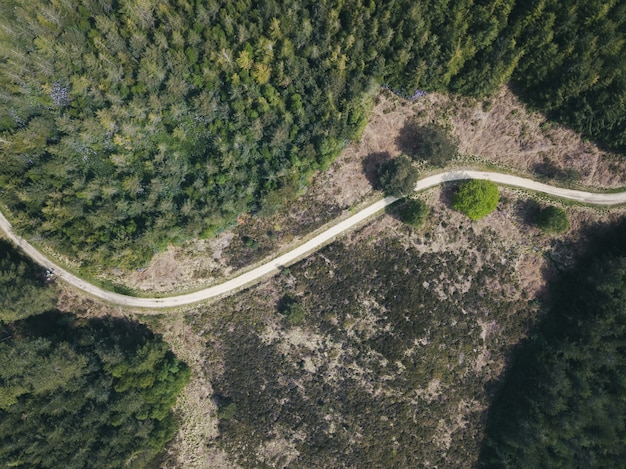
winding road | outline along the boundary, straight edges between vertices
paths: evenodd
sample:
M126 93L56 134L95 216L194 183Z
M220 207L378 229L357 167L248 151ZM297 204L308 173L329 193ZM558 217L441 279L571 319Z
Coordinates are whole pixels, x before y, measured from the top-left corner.
M115 305L130 307L153 309L172 308L201 302L213 298L228 295L250 285L271 274L275 274L283 267L289 265L313 252L346 231L368 219L396 201L396 197L389 196L377 201L344 220L334 225L290 251L232 279L199 291L182 295L160 298L138 298L124 295L102 289L74 275L52 262L25 240L14 232L10 223L0 212L0 227L13 242L35 261L48 269L53 270L57 277L91 296ZM580 202L599 205L613 205L626 203L626 192L614 193L592 193L555 187L529 179L500 173L469 170L454 170L423 178L416 185L415 191L424 190L446 182L468 179L482 179L509 186L518 187Z

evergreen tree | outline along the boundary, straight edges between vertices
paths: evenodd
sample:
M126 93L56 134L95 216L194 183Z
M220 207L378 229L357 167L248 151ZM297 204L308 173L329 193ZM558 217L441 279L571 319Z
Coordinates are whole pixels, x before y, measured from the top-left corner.
M18 320L50 310L55 306L55 290L46 284L46 271L18 252L14 245L0 238L0 322L10 322Z
M164 342L140 325L110 319L85 321L56 313L47 313L31 320L13 323L10 327L10 338L0 342L0 431L0 463L3 467L50 468L146 467L174 434L177 425L171 410L177 395L189 379L189 369L176 359Z

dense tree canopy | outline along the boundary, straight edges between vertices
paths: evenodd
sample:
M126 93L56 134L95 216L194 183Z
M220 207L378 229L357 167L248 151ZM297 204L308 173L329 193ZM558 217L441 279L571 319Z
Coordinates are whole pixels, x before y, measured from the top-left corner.
M481 467L510 467L589 468L622 467L626 458L624 442L626 438L626 378L626 355L624 347L626 340L626 258L622 255L611 255L581 266L577 272L571 273L555 288L555 298L546 320L519 351L518 357L508 375L501 395L495 403L491 412L487 439L481 459Z
M513 77L532 103L590 136L618 148L626 148L624 4L620 1L545 0L531 3L512 0L463 0L450 3L432 0L379 2L370 1L244 0L229 2L190 0L141 1L137 0L4 0L0 4L0 194L18 227L37 235L85 264L105 264L126 267L140 264L168 242L212 233L246 210L270 212L302 190L313 170L326 167L349 140L358 136L366 121L372 92L383 82L412 94L414 89L447 90L483 95Z
M626 150L626 52L626 3L622 0L558 0L520 1L508 0L505 9L498 10L507 24L498 32L498 38L477 53L454 78L451 87L457 91L478 95L489 92L510 78L515 81L515 88L534 106L546 112L551 117L567 124L588 137L622 152Z
M15 246L4 240L0 239L0 322L11 322L44 312L53 308L55 303L55 291L46 284L46 277L45 270L18 252Z
M477 220L484 217L492 212L496 209L499 199L499 193L497 185L491 181L483 180L472 180L462 183L453 197L453 208L463 213L473 220Z
M14 323L9 328L10 336L0 343L0 463L3 467L34 468L76 468L145 467L164 446L176 431L176 423L170 410L178 394L189 378L189 369L175 358L165 343L141 326L114 320L79 321L69 315L47 313L27 321Z
M410 159L405 155L401 155L393 159L384 162L379 169L379 181L380 185L386 194L401 197L410 194L414 191L419 176L419 172Z

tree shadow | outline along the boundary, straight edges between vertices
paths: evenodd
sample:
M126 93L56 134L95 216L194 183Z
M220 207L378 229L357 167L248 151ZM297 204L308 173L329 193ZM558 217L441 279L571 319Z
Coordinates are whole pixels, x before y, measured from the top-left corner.
M118 347L122 350L132 351L152 340L162 340L161 334L156 334L146 325L128 318L109 317L82 318L70 313L66 313L55 310L51 310L42 314L33 316L14 324L25 334L34 337L43 337L53 341L66 341L70 343L87 344L96 341Z
M419 126L413 121L409 121L401 128L398 135L394 141L400 150L400 151L410 156L414 155L419 151L420 143L422 138L423 128Z
M406 206L407 202L407 198L401 198L392 204L385 207L384 211L386 215L387 215L396 220L402 222L401 213L402 209Z
M376 153L371 153L365 157L362 164L364 173L367 179L370 183L373 189L380 189L379 178L378 176L379 170L382 164L392 159L389 152L374 152Z
M533 175L540 179L549 179L568 183L572 183L580 180L581 176L577 170L571 168L567 169L562 168L549 158L545 157L542 162L535 163L532 167L531 171Z
M454 197L457 192L460 185L463 181L452 181L450 182L446 182L441 185L440 200L446 207L451 208L453 203Z
M518 200L512 207L513 216L522 221L523 224L527 226L534 226L538 215L541 210L541 205L535 200L531 198L528 199Z

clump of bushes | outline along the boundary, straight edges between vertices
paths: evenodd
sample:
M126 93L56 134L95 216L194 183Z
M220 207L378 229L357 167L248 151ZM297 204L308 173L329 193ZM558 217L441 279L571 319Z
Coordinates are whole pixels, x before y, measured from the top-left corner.
M499 199L499 193L497 185L491 181L483 180L471 180L462 184L455 195L452 204L454 209L466 215L473 220L479 220L492 212L496 209Z
M400 207L398 213L401 220L405 223L416 228L422 225L430 213L430 209L423 201L415 199L410 199Z
M285 316L287 323L291 326L297 326L302 324L305 320L306 310L304 306L295 298L290 295L285 295L279 302L277 306L279 313Z
M401 155L382 164L379 170L379 182L381 187L386 194L401 197L413 192L419 176L419 172L412 162L410 158L405 155Z
M568 216L564 209L554 206L548 206L539 211L536 217L535 222L536 226L546 233L561 233L567 231L570 227Z

